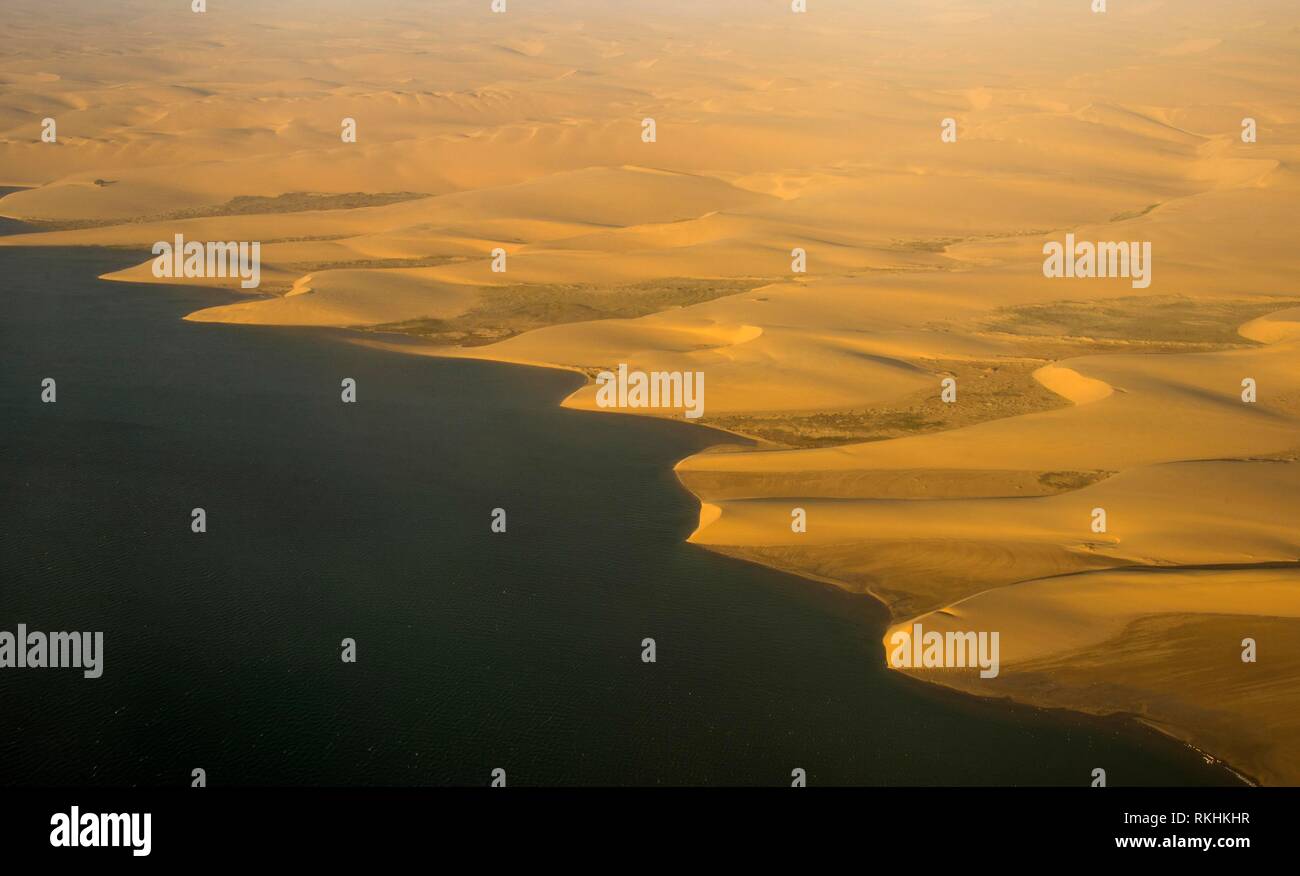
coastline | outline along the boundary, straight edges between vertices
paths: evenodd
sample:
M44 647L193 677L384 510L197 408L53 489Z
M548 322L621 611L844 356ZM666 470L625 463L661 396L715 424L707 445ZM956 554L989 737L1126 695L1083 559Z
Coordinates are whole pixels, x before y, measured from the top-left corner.
M705 542L700 535L723 514L722 508L691 486L683 475L683 466L702 461L770 454L756 437L683 418L648 415L653 419L669 419L707 428L751 446L738 446L737 442L723 441L682 459L673 466L674 477L699 505L700 519L687 541L717 553L856 594L869 596L894 617L890 625L903 622L904 615L895 616L898 604L876 588L832 574L822 574L798 562L786 563L773 562L740 545L713 544ZM927 677L914 671L905 673L931 686L988 699L1004 699L1038 709L1058 709L1086 715L1130 718L1222 764L1248 784L1263 784L1233 751L1217 745L1205 745L1198 737L1196 728L1173 722L1144 718L1139 711L1121 706L1103 707L1081 703L1053 702L1020 690L974 690L939 677ZM562 399L559 406L573 409L647 416L647 411L601 409L574 401L593 386L588 370L578 366L506 354L491 347L447 348L404 334L345 329L350 343L391 352L440 358L465 358L583 374L585 382ZM1110 393L1093 393L1091 398L1073 405L1095 404ZM100 278L118 282L135 280L118 273ZM907 623L926 614L907 614ZM708 521L703 516L707 508L713 511ZM1270 322L1265 316L1251 322Z
M143 673L198 636L158 636L158 624L264 639L242 674L196 658L155 686L71 691L124 704L86 718L160 750L202 734L208 749L252 739L215 772L300 784L320 766L363 780L372 754L386 759L385 781L479 782L486 755L521 783L784 781L796 758L809 784L1084 785L1102 767L1112 786L1300 786L1300 281L1293 266L1300 198L1300 7L1283 3L1070 5L1032 0L1007 16L973 3L825 4L751 11L750 4L567 4L553 14L320 13L300 2L253 16L159 15L142 3L80 18L19 0L3 81L0 260L6 265L11 547L4 563L16 599L44 612L95 604L141 647L116 665ZM40 778L81 768L53 742L91 758L98 743L45 709L33 681L8 733ZM287 652L275 634L327 641L343 626L367 659L340 679ZM327 735L387 646L409 688L374 686L351 734ZM220 724L226 681L262 688L244 723ZM202 507L209 536L170 525L172 502ZM127 747L106 748L124 782L149 773ZM301 722L292 709L298 682L322 711ZM118 574L82 578L100 558Z
M1135 726L1141 726L1174 740L1207 760L1222 766L1240 779L1243 784L1253 787L1259 787L1264 784L1234 764L1230 754L1215 753L1199 747L1192 730L1155 721L1136 713L1121 709L1087 708L1048 704L1029 696L1019 695L1013 691L981 691L951 684L939 677L929 677L913 671L899 674L931 689L944 691L957 696L985 700L1003 700L1040 710L1066 712L1094 717L1122 719ZM853 587L844 581L767 561L746 552L705 545L699 545L705 549L738 560L774 570L838 589L853 595L872 599L886 611L890 610L889 602L874 592ZM882 638L880 652L882 663L888 667L887 648ZM683 488L691 492L683 482Z
M950 684L939 678L929 678L915 672L903 672L907 677L932 689L945 691L957 696L989 700L1004 700L1039 710L1071 713L1093 717L1118 719L1160 734L1191 750L1208 762L1222 766L1247 786L1260 787L1261 781L1235 766L1230 754L1220 755L1198 746L1194 731L1188 728L1163 723L1123 709L1088 708L1049 704L1014 691L982 692ZM771 562L739 549L703 544L696 545L717 554L837 589L855 596L870 598L888 614L892 614L890 601L870 588L860 589L832 576L820 575L808 570ZM449 351L436 345L416 342L397 344L354 338L351 342L377 349L448 359L464 358L578 373L591 380L581 368L544 362L529 361L462 351ZM713 452L717 446L736 447L733 443L720 442L703 451L678 461L674 468L674 476L680 487L692 496L700 507L701 521L686 542L690 542L707 525L703 520L703 513L708 503L685 482L678 471L678 465L693 457ZM758 444L759 439L729 430L674 417L655 417L636 410L618 410L600 409L602 413L623 414L678 421ZM586 410L593 409L567 404L580 392L581 386L561 402L562 407ZM882 640L880 654L882 663L888 667L887 650ZM738 448L734 451L742 453L755 448Z
M401 338L394 338L392 342L380 343L379 346L388 351L433 356L437 358L471 358L484 361L493 361L511 365L525 365L575 373L582 373L581 369L554 365L545 363L526 363L480 355L469 356L459 355L448 356L438 351L430 345L416 341L404 343L393 343ZM821 577L803 570L787 568L746 557L741 557L708 545L697 545L710 548L709 553L720 554L733 559L744 559L750 564L774 569L783 575L792 575L807 581L814 581L828 588L833 588L838 591L855 592L844 581L831 577ZM1070 713L1102 717L1116 717L1115 713L1100 712L1096 713L1085 710L1071 709L1043 706L1030 700L1018 700L1007 696L1008 701L1047 713ZM332 330L344 343L375 347L374 333L346 330ZM940 684L935 684L929 679L914 679L925 682L925 690L934 692L938 696L946 699L950 693L961 694L967 692ZM676 470L680 460L673 464L674 476L679 486L687 492L695 501L699 511L706 504L682 479ZM686 423L690 425L703 425L718 433L719 437L739 437L717 428L674 417L673 421ZM1162 736L1177 740L1181 746L1196 750L1196 746L1166 731L1162 731ZM866 592L873 598L873 605L882 607L883 611L888 612L888 602L874 593ZM574 389L560 400L560 407L579 390ZM723 441L720 445L735 448L734 444ZM1125 722L1135 727L1142 722ZM792 587L801 586L796 582L790 582ZM1141 737L1133 737L1139 745ZM229 290L220 290L224 296ZM1238 772L1229 762L1229 767ZM709 447L716 447L720 444L714 444ZM1127 718L1126 714L1117 717ZM959 700L967 700L965 696ZM682 459L692 458L688 456Z

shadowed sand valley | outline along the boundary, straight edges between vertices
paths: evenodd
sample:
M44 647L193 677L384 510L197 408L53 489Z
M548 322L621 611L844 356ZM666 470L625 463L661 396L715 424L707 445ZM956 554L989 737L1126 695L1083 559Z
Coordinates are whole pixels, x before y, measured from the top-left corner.
M1300 191L1300 10L1284 1L1118 4L1097 16L1082 2L920 2L885 6L820 0L803 16L777 1L618 7L572 1L490 15L484 3L450 4L447 12L399 2L359 33L319 3L284 3L249 25L244 2L166 23L185 39L133 40L156 26L151 4L129 2L104 21L64 22L59 41L95 30L104 50L64 57L48 35L47 7L23 3L0 38L0 184L26 187L0 199L0 214L32 225L0 246L149 246L168 239L261 241L259 293L189 313L192 322L359 328L355 342L419 355L478 358L595 373L618 366L707 375L704 423L750 439L682 459L676 474L703 504L692 543L874 596L888 607L895 626L1000 632L1001 674L908 668L915 677L977 695L1098 713L1129 713L1265 784L1300 784L1300 287L1295 268ZM1070 234L1079 240L1151 242L1150 280L1044 277L1043 246ZM107 279L238 287L237 279L156 279L147 260ZM564 400L571 409L599 409L592 381ZM43 116L58 118L58 143L40 142ZM340 141L340 120L356 120L356 143ZM1243 639L1258 642L1258 662L1241 661ZM805 509L807 531L791 530L791 509ZM942 380L955 380L956 402L941 399ZM943 119L955 121L956 142L941 139ZM1255 143L1241 138L1245 118L1258 125ZM806 253L806 273L792 270L793 250Z

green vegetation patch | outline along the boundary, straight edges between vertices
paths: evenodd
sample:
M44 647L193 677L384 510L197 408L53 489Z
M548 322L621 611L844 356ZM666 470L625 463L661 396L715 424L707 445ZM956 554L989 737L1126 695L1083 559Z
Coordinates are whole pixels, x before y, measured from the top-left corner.
M1040 360L1018 359L1014 360L917 360L912 363L936 375L934 388L922 390L890 403L854 410L802 414L794 412L745 414L706 417L700 422L780 447L822 447L903 437L968 426L981 422L1067 406L1068 402L1041 385L1031 375L1046 362ZM939 378L951 376L958 381L959 404L946 404L939 398Z
M1089 301L1066 300L1004 308L997 311L982 327L987 330L1034 337L1081 338L1126 342L1141 346L1206 349L1246 346L1253 344L1236 332L1240 325L1265 314L1300 304L1298 300L1277 298L1195 299L1183 296L1133 296L1121 298Z
M441 319L416 319L371 326L367 330L410 334L448 345L477 346L492 343L528 331L549 326L584 321L620 318L634 318L747 292L772 281L765 278L724 279L714 280L679 278L668 278L613 287L574 284L522 285L480 288L477 303L462 315Z

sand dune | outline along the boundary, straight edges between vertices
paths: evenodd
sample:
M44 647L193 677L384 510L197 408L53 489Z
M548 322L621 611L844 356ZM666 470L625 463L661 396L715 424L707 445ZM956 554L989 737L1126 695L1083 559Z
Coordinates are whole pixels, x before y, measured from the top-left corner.
M993 679L960 669L907 670L917 676L981 695L1003 696L1097 712L1128 711L1163 731L1210 751L1232 751L1232 766L1257 780L1272 784L1291 784L1300 761L1292 741L1299 730L1300 691L1294 683L1300 639L1300 571L1295 564L1275 568L1101 570L1027 581L979 594L893 627L888 635L915 622L938 632L1000 629L1001 674ZM1248 640L1273 652L1256 663L1242 662L1241 655Z
M938 569L961 590L941 597L948 603L991 586L1060 572L1056 555L1008 553L1016 568L999 556L993 576L971 558L971 545L982 545L988 557L1005 545L1038 545L1068 554L1078 567L1143 565L1174 566L1300 561L1300 537L1292 523L1300 507L1293 491L1300 483L1300 466L1278 461L1240 462L1177 462L1131 469L1082 488L1050 496L1004 497L819 499L763 497L711 501L713 508L690 539L696 543L741 548L796 548L816 552L816 546L861 542L863 554L879 543L925 542L926 574L933 577ZM807 512L807 531L793 531L790 511L797 506ZM1093 531L1093 508L1103 508L1107 514L1106 532ZM860 577L848 569L834 578ZM909 600L907 611L915 610L915 600Z

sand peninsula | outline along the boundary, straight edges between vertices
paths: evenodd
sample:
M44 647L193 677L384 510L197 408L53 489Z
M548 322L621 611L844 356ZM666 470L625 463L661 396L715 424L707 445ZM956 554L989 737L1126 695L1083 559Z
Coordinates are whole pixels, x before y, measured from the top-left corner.
M681 460L676 474L702 503L694 544L879 598L893 615L880 658L899 629L998 632L1000 671L914 666L898 670L972 694L1089 712L1131 714L1265 784L1300 784L1300 285L1294 267L1300 183L1300 81L1294 76L1300 9L1282 2L1146 4L1093 15L1088 4L928 2L883 10L827 1L798 16L783 5L661 3L633 14L576 2L495 17L464 3L431 26L425 13L403 6L360 38L310 4L289 2L250 22L178 12L168 41L141 39L155 10L134 1L98 28L121 28L124 56L58 48L81 28L33 5L15 11L0 63L4 183L31 187L0 199L0 212L43 230L0 239L0 245L149 247L165 239L260 242L261 288L245 300L190 313L193 322L362 328L358 342L423 355L473 357L582 371L593 379L564 405L596 411L596 374L620 368L708 376L701 424L755 439ZM1044 251L1070 240L1142 245L1149 286L1117 272L1045 272ZM238 287L238 278L156 278L147 260L108 279ZM44 116L57 118L57 143L40 140ZM684 419L680 410L640 408L624 412Z

